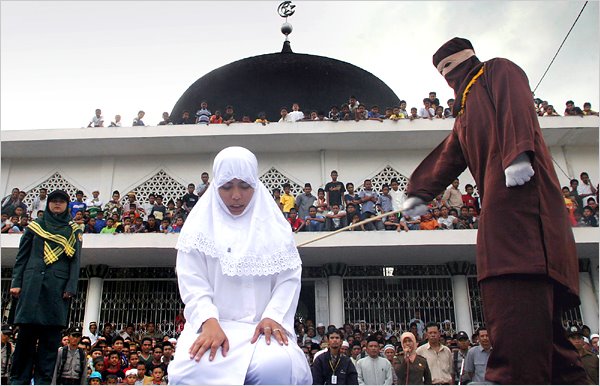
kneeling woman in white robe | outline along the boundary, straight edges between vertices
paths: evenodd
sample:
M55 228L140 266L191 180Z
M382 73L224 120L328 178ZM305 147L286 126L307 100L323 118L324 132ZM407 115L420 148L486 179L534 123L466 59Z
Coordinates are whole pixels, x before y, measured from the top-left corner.
M306 358L296 343L294 332L294 318L301 286L301 262L290 227L268 191L258 178L257 161L255 156L245 148L231 147L223 150L215 157L213 169L213 182L188 216L179 237L177 245L178 252L176 266L180 293L185 306L186 324L177 344L177 354L169 366L169 384L312 384L312 377Z

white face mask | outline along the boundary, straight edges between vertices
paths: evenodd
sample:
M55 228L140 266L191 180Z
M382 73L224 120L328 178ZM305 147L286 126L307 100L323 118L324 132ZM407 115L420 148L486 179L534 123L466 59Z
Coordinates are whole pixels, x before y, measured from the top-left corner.
M449 56L440 61L437 67L438 72L440 72L442 76L445 76L455 68L466 60L475 55L474 50L470 49L465 49Z

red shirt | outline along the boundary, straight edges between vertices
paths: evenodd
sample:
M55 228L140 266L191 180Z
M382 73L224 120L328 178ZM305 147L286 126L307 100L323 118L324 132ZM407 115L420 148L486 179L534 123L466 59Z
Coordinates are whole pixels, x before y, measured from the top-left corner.
M472 196L469 194L463 194L462 196L462 200L465 206L475 208L477 212L479 211L477 199Z
M290 218L287 218L288 224L289 222L291 226L293 231L296 231L301 226L303 222L300 218L296 217L295 221Z

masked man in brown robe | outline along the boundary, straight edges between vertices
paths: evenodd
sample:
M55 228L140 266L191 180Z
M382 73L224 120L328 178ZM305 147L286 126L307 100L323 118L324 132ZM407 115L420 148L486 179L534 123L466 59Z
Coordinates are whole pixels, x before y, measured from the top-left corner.
M572 384L585 383L585 372L574 348L566 338L561 322L561 314L564 309L578 305L578 264L573 236L562 201L559 183L540 129L527 77L522 69L507 59L497 58L482 63L476 56L471 43L466 39L454 38L443 45L433 56L433 64L455 91L454 115L456 119L451 134L413 171L407 191L409 196L403 207L409 215L420 214L426 209L426 205L468 167L476 182L482 202L477 241L477 259L478 279L482 294L486 322L494 349L488 362L485 380L501 384Z

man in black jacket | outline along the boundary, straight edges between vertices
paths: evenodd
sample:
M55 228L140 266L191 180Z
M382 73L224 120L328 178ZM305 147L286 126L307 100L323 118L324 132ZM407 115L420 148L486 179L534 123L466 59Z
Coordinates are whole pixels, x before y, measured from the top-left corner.
M338 331L333 331L327 334L329 344L328 351L315 358L311 368L314 385L329 385L333 384L344 385L358 385L358 375L355 367L349 357L340 353L340 349L342 342L342 337Z

